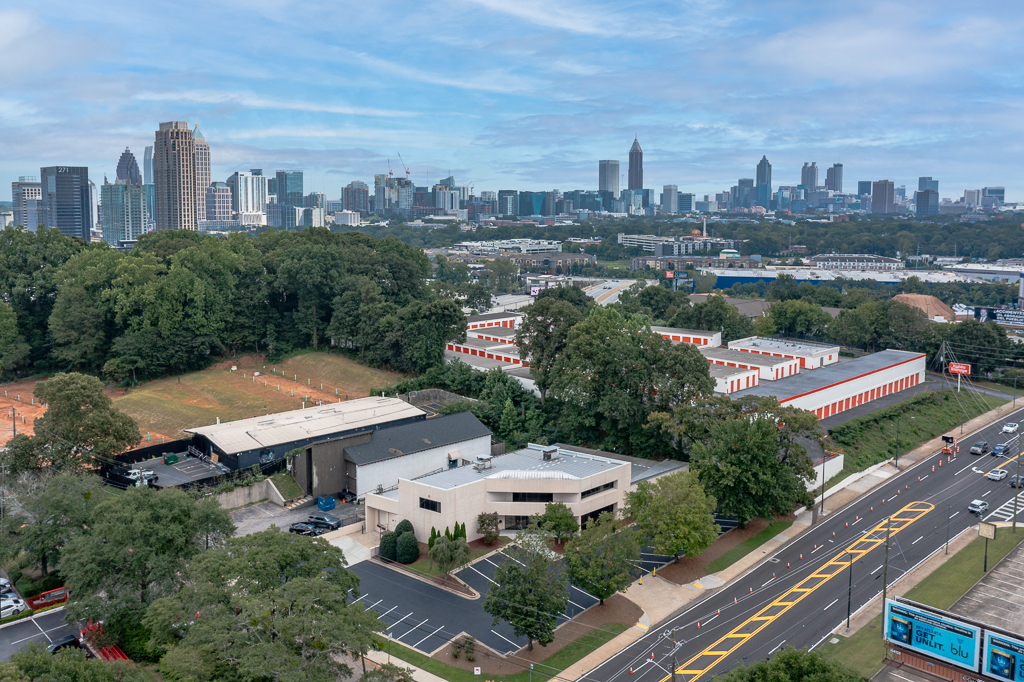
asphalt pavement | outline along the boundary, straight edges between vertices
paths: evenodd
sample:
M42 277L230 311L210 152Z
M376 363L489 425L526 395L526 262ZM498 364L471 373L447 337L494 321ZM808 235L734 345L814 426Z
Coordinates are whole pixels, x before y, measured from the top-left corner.
M1009 487L1008 478L1000 482L989 480L985 474L1001 466L1015 474L1018 456L1003 458L967 454L971 443L984 439L991 444L1016 442L1018 437L999 434L1004 422L1024 422L1024 408L1008 415L1003 420L960 439L961 454L951 461L935 453L844 508L829 515L741 577L649 629L649 633L587 674L588 681L614 682L666 682L675 666L678 682L706 681L737 666L765 659L783 646L815 648L823 645L846 618L882 592L883 574L890 584L938 550L952 537L978 523L979 518L966 510L971 500L982 499L990 504L985 520L1010 521L1015 490ZM1024 522L1024 492L1019 499L1018 522ZM888 569L884 563L887 526L890 534Z
M64 623L64 613L62 609L58 611L48 611L31 618L26 618L6 625L0 628L0 662L8 661L12 655L33 641L45 646L54 640L77 632Z

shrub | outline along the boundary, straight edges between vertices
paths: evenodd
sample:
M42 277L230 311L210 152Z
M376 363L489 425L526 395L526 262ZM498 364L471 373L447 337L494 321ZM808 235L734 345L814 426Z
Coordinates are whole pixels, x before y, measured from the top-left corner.
M453 535L448 527L446 526L444 533L445 537L450 540L454 539Z
M428 549L432 549L439 534L436 529L432 526L430 535L428 541Z
M404 534L408 532L414 532L414 529L410 521L406 520L402 520L402 521L398 523L394 531L399 537Z
M393 532L388 532L381 537L379 550L379 554L382 559L393 561L397 561L397 545L398 535Z
M483 535L484 542L489 545L495 544L500 537L499 528L499 515L495 512L490 513L482 513L478 515L477 524L477 532Z
M407 532L397 537L397 562L404 564L414 563L418 558L420 553L418 543L413 532Z
M467 661L475 661L475 638L468 635L464 639L462 645L465 651Z

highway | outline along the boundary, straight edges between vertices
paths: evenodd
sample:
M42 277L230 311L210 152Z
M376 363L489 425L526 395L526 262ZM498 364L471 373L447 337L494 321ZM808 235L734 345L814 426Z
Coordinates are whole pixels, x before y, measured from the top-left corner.
M1024 420L1024 407L996 423L959 440L960 454L950 461L936 452L834 514L830 514L743 576L650 628L649 633L586 675L585 680L605 682L665 682L675 666L678 682L704 682L739 665L765 659L781 647L814 648L825 642L833 630L846 622L848 607L852 614L882 592L887 522L891 539L888 569L889 585L906 573L954 537L980 520L966 509L974 498L989 502L984 520L1010 521L1015 490L1009 487L1009 477L998 483L987 478L988 471L1002 467L1014 475L1018 457L970 456L970 445L979 440L1013 445L1011 452L1020 453L1016 437L1000 433L1003 423ZM1018 498L1018 523L1024 521L1024 492Z

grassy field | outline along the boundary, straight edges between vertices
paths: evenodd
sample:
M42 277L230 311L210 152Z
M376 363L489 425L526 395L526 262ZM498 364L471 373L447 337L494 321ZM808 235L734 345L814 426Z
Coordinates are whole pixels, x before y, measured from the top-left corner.
M511 675L502 675L500 682L544 682L609 641L629 627L621 622L604 625L564 647L540 663L535 663L532 678L529 670ZM451 682L480 682L480 678L471 671L458 668L445 664L398 643L392 643L390 650L392 657L427 671ZM388 651L389 643L385 638L375 637L383 651Z
M985 539L977 538L905 594L907 599L942 609L947 609L968 591L983 575ZM852 668L865 678L870 679L883 665L885 653L885 645L882 639L882 615L880 614L850 637L838 636L839 644L823 644L821 651ZM996 540L989 543L989 568L1000 560L1024 539L1024 528L1014 534L1007 528L998 528Z
M302 496L302 490L291 475L284 471L274 474L270 477L278 491L283 496L285 500L291 500Z
M924 442L949 432L967 420L1004 404L1006 400L976 395L957 401L952 390L924 393L873 413L832 428L829 432L834 443L843 450L845 457L844 469L855 472L891 458L896 450L896 419L899 418L899 453L903 454L914 449Z
M759 547L767 541L781 533L791 526L793 522L776 522L771 524L759 534L744 541L710 563L705 569L706 574L711 574L723 570Z
M405 566L407 569L428 577L435 577L441 573L430 558L425 558ZM511 538L501 537L494 547L487 547L471 552L470 558L470 562L498 549L511 541Z
M226 421L300 408L311 401L335 402L340 399L366 397L372 388L393 384L403 378L400 374L365 367L341 355L322 353L303 354L273 365L256 356L241 357L206 370L146 383L124 392L119 390L112 395L116 407L136 419L143 434L145 445L147 432L151 443L159 438L175 439L184 436L184 428L214 424L217 418Z

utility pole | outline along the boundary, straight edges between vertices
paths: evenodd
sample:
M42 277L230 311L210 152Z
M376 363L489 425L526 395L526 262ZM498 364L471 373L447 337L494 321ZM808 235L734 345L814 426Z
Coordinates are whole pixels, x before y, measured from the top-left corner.
M891 517L887 517L886 522L885 558L884 560L883 579L883 610L884 610L887 597L887 573L889 549L890 528L891 522ZM883 639L884 637L884 627L883 629Z
M1023 487L1020 475L1020 466L1021 454L1017 455L1016 477L1014 491L1013 519L1012 526L1013 532L1016 532L1017 523L1018 501L1019 494L1017 491ZM1020 450L1019 439L1018 441L1018 450Z
M676 671L677 667L676 658L676 651L678 647L678 643L673 640L672 661L672 682L676 682Z
M827 457L827 453L825 453L822 462L822 488L820 509L819 514L823 515L824 511L825 478L825 464Z
M8 465L0 465L0 522L4 521L5 507L5 502L4 498L6 479L6 475L9 469Z
M848 552L850 557L849 570L848 601L848 609L846 631L849 632L850 628L850 623L852 603L852 569L854 560L852 552Z

